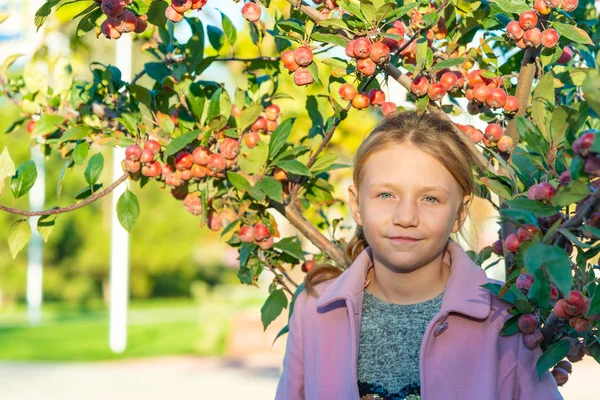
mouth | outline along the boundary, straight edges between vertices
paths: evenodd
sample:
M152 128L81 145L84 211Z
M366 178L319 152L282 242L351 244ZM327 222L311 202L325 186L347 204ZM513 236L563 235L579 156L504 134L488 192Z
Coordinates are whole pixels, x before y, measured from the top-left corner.
M388 239L390 239L394 242L401 243L411 243L420 241L422 239L418 239L407 237L392 237Z

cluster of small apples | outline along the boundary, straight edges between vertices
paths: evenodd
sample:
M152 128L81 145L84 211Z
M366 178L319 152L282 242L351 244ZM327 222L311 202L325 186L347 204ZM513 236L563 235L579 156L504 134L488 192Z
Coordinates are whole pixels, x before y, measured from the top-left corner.
M569 361L563 360L554 367L551 372L558 386L563 386L567 382L572 371L572 365Z
M597 153L590 150L595 139L600 132L594 129L590 129L582 132L572 145L573 152L584 159L584 172L592 176L596 177L600 176L600 155Z
M219 212L211 207L211 201L209 198L207 202L209 206L206 217L206 223L210 230L214 231L218 231L223 227L238 219L238 214L233 208L225 207ZM203 209L201 195L199 192L192 192L190 193L186 193L183 199L184 208L194 216L201 216Z
M246 243L254 243L258 245L261 249L266 250L272 247L274 243L274 238L269 228L266 224L260 222L251 226L249 225L242 225L237 233L241 242Z
M175 22L179 22L183 20L185 12L192 10L197 10L202 9L202 7L207 4L207 0L171 0L171 4L165 9L165 15L170 21Z
M107 38L112 39L116 39L120 38L122 34L131 32L140 33L144 32L147 27L147 15L137 15L125 7L133 2L133 0L93 0L97 5L101 7L102 12L108 17L101 25L101 33Z
M331 12L339 7L336 1L337 0L313 0L313 3L318 6L322 4L326 5L320 10L322 15L329 17L331 14Z
M357 109L364 109L370 106L374 106L376 108L381 108L381 111L384 117L389 117L398 111L395 103L387 101L385 94L382 90L375 88L371 89L368 93L362 92L358 92L354 86L348 83L343 83L338 90L339 96L345 100L350 101L352 106Z
M522 13L519 17L519 21L512 21L507 24L506 31L508 37L513 40L518 47L524 49L528 47L537 47L541 44L544 48L552 48L556 46L560 37L557 31L553 28L547 28L542 31L537 27L538 23L538 16L535 10L530 10ZM550 3L560 3L560 0L536 0L535 5L536 10L542 14L546 13L538 11L543 8L547 9L549 14L551 9L546 5Z
M567 299L561 299L556 302L554 312L557 317L568 320L570 326L577 332L587 332L591 327L593 321L600 319L600 315L596 314L590 315L589 312L591 299L584 295L579 291L573 289Z
M366 37L359 37L348 42L345 48L345 52L347 56L356 60L356 70L361 74L365 76L372 76L376 71L377 65L383 65L389 62L390 58L390 47L383 40L373 43Z
M502 88L503 84L503 78L499 77L489 78L483 75L488 71L476 70L469 71L466 77L467 89L465 92L465 96L469 102L467 109L471 114L477 114L488 109L501 109L507 114L512 114L518 111L520 106L518 98L509 94Z
M313 61L313 51L307 46L303 45L294 50L289 49L281 53L281 59L285 68L294 73L293 77L295 85L302 86L306 86L313 83L314 79L308 67Z
M465 80L463 73L459 71L452 71L448 69L443 70L438 72L433 79L424 74L420 74L415 77L410 73L406 75L412 79L410 90L417 97L429 96L430 99L436 101L440 100L449 92L455 92L464 88Z
M490 123L483 132L471 125L455 124L460 128L463 133L469 137L474 144L481 142L487 147L491 148L493 147L497 147L499 151L507 153L511 152L513 148L513 142L511 137L503 134L504 131L501 125L497 123Z
M272 133L279 125L280 107L274 104L269 104L264 110L263 115L259 116L256 121L252 123L247 132L243 133L242 139L248 148L254 148L261 139L259 133ZM235 117L241 117L243 110L240 110L235 104L232 107L231 115Z
M538 228L534 225L526 224L518 228L517 233L512 233L506 237L504 245L508 251L513 252L517 252L518 249L523 242L531 240L531 239L536 232L538 232Z

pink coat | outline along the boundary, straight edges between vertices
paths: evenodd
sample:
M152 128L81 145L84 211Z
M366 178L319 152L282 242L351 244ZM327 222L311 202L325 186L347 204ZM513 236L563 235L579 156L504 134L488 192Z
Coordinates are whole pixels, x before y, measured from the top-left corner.
M507 309L511 306L480 286L490 281L483 270L473 262L459 244L451 240L447 248L451 257L451 272L439 312L428 325L420 350L421 397L425 400L504 400L512 399L543 400L563 399L552 376L547 370L539 381L535 367L542 349L531 350L524 346L522 333L503 337L498 333L509 316ZM283 362L283 369L276 392L276 400L358 400L357 365L365 276L372 261L371 248L367 247L344 273L336 279L317 285L318 299L302 291L298 297L290 320L286 351Z

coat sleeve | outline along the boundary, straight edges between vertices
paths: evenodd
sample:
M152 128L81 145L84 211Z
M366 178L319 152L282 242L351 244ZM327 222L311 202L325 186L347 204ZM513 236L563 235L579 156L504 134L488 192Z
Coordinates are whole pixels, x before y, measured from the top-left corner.
M296 299L289 323L289 330L286 345L286 349L283 361L283 369L278 383L275 400L305 400L304 381L304 364L302 335L302 319L301 317L306 296L305 290L302 290Z
M543 351L539 346L534 349L530 349L525 346L521 333L519 339L518 356L516 374L515 400L564 400L558 389L556 382L550 371L545 371L540 380L536 368L536 364Z

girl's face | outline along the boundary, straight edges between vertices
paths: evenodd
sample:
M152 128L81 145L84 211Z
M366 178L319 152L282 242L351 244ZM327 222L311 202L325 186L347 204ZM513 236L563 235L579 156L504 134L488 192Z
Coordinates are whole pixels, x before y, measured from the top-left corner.
M357 224L362 225L365 236L373 251L373 255L378 262L398 272L409 272L429 263L441 254L450 234L458 231L466 218L467 209L466 205L470 196L461 196L459 185L447 169L436 159L408 142L379 151L370 156L366 163L359 192L353 184L348 188L349 192L351 212ZM417 241L401 241L393 239L401 236L414 237ZM466 204L461 215L457 215L461 201Z

